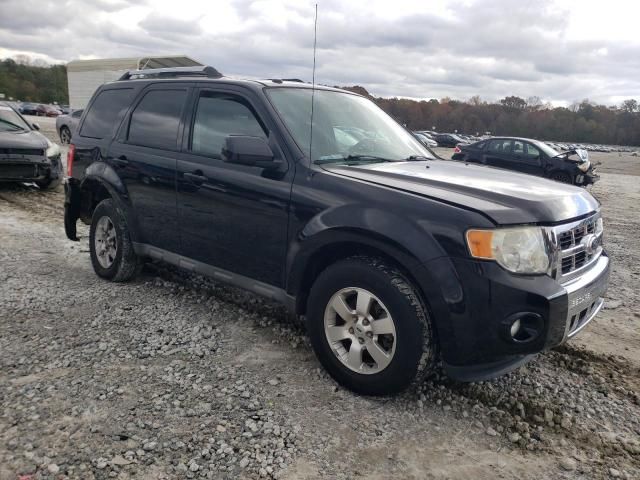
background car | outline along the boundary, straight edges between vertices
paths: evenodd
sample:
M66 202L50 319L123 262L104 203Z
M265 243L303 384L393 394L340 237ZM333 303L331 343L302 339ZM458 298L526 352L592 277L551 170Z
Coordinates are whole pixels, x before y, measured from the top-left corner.
M40 104L36 107L36 115L39 116L52 117L56 117L60 115L62 113L58 109L50 105Z
M451 159L465 161L471 163L479 163L490 166L497 167L548 178L561 182L584 186L594 183L599 179L593 167L588 159L588 153L581 149L574 149L561 153L542 142L532 139L509 137L497 137L467 145L457 145Z
M39 104L28 102L24 102L21 106L19 112L25 115L37 115L37 109L39 105Z
M418 132L412 132L414 136L415 137L424 145L428 147L433 148L438 146L438 143L429 136L425 134Z
M448 147L452 148L459 144L463 144L467 142L459 136L455 134L445 133L435 134L434 138L439 146L444 147Z
M62 144L69 144L78 124L83 112L83 109L79 109L72 112L71 114L61 115L56 118L56 130L58 133L60 140Z

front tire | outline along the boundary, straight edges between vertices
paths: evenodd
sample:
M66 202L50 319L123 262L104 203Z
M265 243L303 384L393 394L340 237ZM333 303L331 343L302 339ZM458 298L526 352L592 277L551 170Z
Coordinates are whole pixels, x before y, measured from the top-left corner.
M435 360L435 343L427 310L416 289L402 273L381 260L367 257L352 257L330 266L319 275L311 290L307 307L308 328L312 345L321 363L336 381L357 393L369 395L383 395L396 393L406 388L417 378L421 378L432 370Z
M549 177L549 178L555 181L561 182L562 183L572 184L573 182L571 176L565 172L560 171L556 171L551 173Z
M122 282L132 279L140 270L141 262L134 251L129 231L124 215L112 199L105 199L98 204L93 213L90 231L90 255L93 268L96 274L101 277L116 282Z

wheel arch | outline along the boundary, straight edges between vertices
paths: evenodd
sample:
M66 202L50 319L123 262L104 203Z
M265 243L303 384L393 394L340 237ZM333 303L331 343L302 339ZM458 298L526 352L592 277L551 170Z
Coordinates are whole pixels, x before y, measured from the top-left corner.
M419 260L410 252L400 244L393 240L378 233L351 228L335 229L318 234L318 238L314 239L313 244L302 250L296 255L288 274L287 283L287 289L296 299L296 314L303 315L306 311L307 300L314 281L320 273L331 265L341 260L358 255L380 258L399 270L410 281L420 294L423 301L428 305L428 300L413 272L413 267L419 265Z

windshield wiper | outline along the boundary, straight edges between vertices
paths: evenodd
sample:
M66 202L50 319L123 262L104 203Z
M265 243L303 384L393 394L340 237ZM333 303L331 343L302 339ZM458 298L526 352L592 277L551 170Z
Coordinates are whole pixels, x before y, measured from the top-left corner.
M402 160L406 161L410 161L427 160L433 160L433 158L427 156L419 155L411 155Z
M341 163L346 162L373 162L371 163L380 162L397 162L398 160L391 159L383 157L372 155L353 155L351 154L346 156L340 157L335 157L321 158L313 161L316 164Z

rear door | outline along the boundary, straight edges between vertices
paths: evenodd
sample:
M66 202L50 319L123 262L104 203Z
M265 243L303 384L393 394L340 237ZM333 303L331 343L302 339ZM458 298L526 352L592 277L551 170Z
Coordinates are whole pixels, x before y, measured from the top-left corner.
M176 199L176 164L181 142L182 120L190 87L187 83L164 83L151 85L142 91L136 100L109 151L107 161L114 169L125 184L137 223L140 241L168 251L177 252L179 248L179 241Z
M510 168L510 159L513 141L507 139L493 139L490 140L483 156L485 164L496 167L505 168Z
M229 86L214 88L202 88L194 91L189 127L185 129L183 151L177 167L178 205L182 250L185 256L271 285L282 286L287 239L288 210L293 169L286 169L287 162L278 144L274 126L260 102L248 92ZM236 134L267 138L276 158L281 158L285 167L282 171L269 171L256 166L231 164L222 160L221 151L227 136Z

